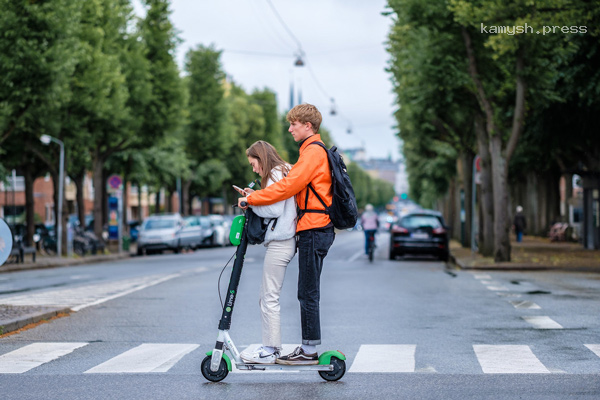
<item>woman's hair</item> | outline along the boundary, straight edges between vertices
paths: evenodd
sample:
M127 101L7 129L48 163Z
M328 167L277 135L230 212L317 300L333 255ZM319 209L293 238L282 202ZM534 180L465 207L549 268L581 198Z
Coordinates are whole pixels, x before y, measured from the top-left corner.
M272 174L273 168L280 167L284 176L286 176L290 169L289 164L281 158L276 149L272 145L265 141L259 140L250 146L246 151L246 157L252 157L258 160L262 170L261 179L261 186L262 188L266 187L268 180L274 181Z

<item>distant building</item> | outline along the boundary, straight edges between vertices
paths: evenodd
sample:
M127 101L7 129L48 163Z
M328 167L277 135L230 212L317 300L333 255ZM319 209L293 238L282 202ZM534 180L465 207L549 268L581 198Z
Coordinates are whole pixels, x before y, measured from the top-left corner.
M395 191L397 194L408 193L408 181L404 163L392 160L391 156L387 158L375 158L367 159L367 155L364 148L353 148L342 150L345 157L356 163L371 176L371 177L389 182L394 185Z

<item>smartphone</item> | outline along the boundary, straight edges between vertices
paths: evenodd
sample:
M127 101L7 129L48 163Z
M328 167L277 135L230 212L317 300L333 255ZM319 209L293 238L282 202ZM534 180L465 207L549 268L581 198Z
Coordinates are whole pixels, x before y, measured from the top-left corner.
M234 189L240 193L241 194L245 196L247 196L247 193L241 188L235 185L232 185Z

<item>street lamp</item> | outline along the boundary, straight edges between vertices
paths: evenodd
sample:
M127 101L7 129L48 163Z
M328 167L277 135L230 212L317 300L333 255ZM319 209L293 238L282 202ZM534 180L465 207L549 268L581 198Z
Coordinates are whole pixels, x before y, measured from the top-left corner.
M60 153L59 176L59 186L58 203L57 222L56 220L57 228L57 253L59 257L62 257L62 216L63 194L64 172L64 145L62 141L51 136L43 134L40 138L40 140L43 144L48 145L52 142L54 142L60 145Z

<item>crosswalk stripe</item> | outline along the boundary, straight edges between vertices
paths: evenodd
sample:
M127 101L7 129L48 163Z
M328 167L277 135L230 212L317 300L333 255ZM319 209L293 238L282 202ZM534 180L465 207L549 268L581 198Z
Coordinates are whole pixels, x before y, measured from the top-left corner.
M600 344L586 344L585 346L593 352L599 357L600 357Z
M399 372L415 372L415 357L416 345L361 345L352 365L348 372L386 372L390 373Z
M34 368L70 353L77 349L89 344L87 343L34 343L0 356L0 373L24 373Z
M516 301L510 301L511 304L517 309L541 309L541 307L535 303L534 303L530 301L514 300Z
M137 347L119 355L89 370L84 373L136 373L159 372L166 372L184 356L200 346L197 344L143 344Z
M477 358L484 373L494 374L495 373L508 373L512 374L521 373L551 373L539 360L533 353L529 347L525 345L473 345Z
M523 319L534 326L537 329L563 329L563 327L551 318L547 316L522 316Z

